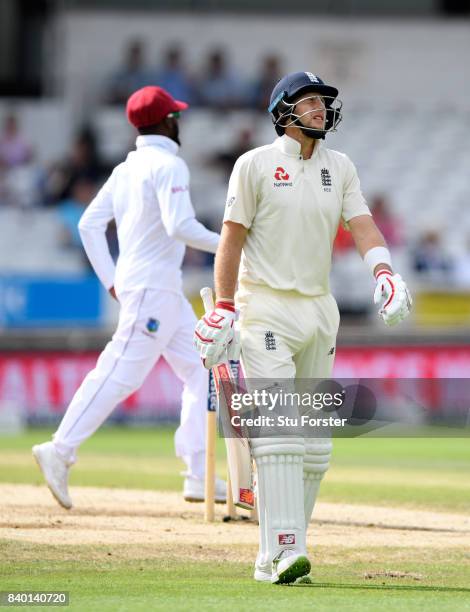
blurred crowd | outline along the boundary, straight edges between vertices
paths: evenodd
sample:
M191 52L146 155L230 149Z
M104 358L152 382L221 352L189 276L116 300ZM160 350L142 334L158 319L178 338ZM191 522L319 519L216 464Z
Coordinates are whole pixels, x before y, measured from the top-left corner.
M193 74L188 69L183 46L177 43L170 46L163 55L163 59L154 68L147 57L146 47L143 41L133 40L125 48L121 66L108 78L102 96L102 101L109 104L123 104L133 91L147 85L158 84L168 90L176 98L187 102L191 105L222 110L248 107L266 111L273 86L283 74L282 59L273 53L262 58L258 74L252 81L246 81L233 67L225 49L221 47L212 49L203 61L201 69Z

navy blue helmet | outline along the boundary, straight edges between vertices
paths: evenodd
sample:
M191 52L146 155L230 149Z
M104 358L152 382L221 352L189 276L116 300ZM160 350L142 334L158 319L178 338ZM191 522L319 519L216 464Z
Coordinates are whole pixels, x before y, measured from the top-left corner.
M276 131L280 135L284 134L286 127L293 125L297 126L305 133L313 138L319 138L324 139L327 132L335 131L342 118L341 112L342 102L337 99L338 91L335 87L325 84L322 79L310 72L295 72L285 76L277 83L272 92L268 109L271 114ZM293 101L299 102L299 96L305 94L307 98L310 93L320 95L323 99L326 111L325 124L323 129L316 129L305 126L301 120L302 116L295 114L295 105Z

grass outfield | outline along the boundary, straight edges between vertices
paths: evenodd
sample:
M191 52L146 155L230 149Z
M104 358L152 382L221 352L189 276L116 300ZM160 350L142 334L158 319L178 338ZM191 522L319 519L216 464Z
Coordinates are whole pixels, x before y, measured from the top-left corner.
M470 513L470 440L466 438L423 438L377 439L335 439L332 466L322 485L322 500L336 502L367 503L463 512ZM141 429L112 427L103 428L81 447L79 461L72 471L71 485L115 487L175 491L183 487L180 473L184 468L183 463L174 456L173 431L167 428ZM0 482L40 484L43 480L31 458L30 450L32 445L50 438L51 430L33 429L20 436L0 439ZM218 471L222 477L225 473L224 442L218 439Z
M231 611L243 607L253 610L294 609L301 610L332 610L336 608L358 611L470 610L470 547L463 545L470 536L470 445L467 439L361 439L336 441L332 466L322 486L321 501L337 504L370 504L377 507L394 508L469 515L468 530L444 540L432 540L425 530L417 540L411 533L396 531L399 545L389 545L395 530L384 531L383 546L378 536L368 546L366 525L364 543L351 546L355 526L314 524L313 535L329 528L332 540L318 537L313 556L313 585L281 587L255 583L251 578L253 556L256 550L256 527L218 523L205 530L200 506L192 505L182 518L189 525L190 541L180 542L167 533L161 544L133 542L131 525L119 543L107 543L101 522L102 507L77 509L67 513L56 506L43 491L42 480L29 452L31 445L49 438L49 430L32 430L20 436L0 439L0 483L39 485L47 505L38 505L29 523L20 514L23 507L19 501L16 521L6 512L7 500L0 504L0 527L12 528L0 540L0 590L69 590L72 610L191 610L198 609ZM87 486L154 491L180 491L182 463L174 457L171 429L138 429L104 428L82 447L79 462L71 474L71 487ZM61 532L72 539L80 521L97 522L96 543L60 545ZM172 518L150 513L150 528L158 543L158 524L169 533ZM55 543L40 540L40 535L49 525L54 525ZM223 441L219 441L219 473L224 474ZM124 510L112 502L111 522ZM130 508L125 511L139 516L139 508ZM143 511L142 521L149 519Z

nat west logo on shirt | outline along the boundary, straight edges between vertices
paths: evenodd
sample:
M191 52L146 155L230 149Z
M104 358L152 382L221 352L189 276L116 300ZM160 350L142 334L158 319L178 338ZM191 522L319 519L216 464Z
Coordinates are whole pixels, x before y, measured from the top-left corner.
M279 534L278 537L278 544L281 545L294 545L295 543L295 534Z
M274 179L278 182L274 182L274 186L278 187L285 186L292 186L293 182L286 182L289 180L290 176L284 168L280 166L278 166L275 171L274 174Z

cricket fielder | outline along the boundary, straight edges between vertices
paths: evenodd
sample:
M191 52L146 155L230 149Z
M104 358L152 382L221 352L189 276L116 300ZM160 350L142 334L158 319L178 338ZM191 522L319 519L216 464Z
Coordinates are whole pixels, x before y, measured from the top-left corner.
M411 299L405 283L392 269L390 254L364 200L355 167L345 154L323 147L322 142L328 132L335 130L341 119L341 102L337 99L338 91L310 72L296 72L283 77L273 89L269 108L278 137L273 143L249 151L237 160L230 179L222 233L215 264L215 286L217 301L214 311L199 320L194 340L207 368L217 364L230 344L237 341L232 326L238 309L243 366L247 379L329 378L332 372L339 319L338 307L328 287L333 243L340 221L349 227L360 255L376 279L374 302L382 302L380 314L387 325L395 325L409 314ZM331 441L327 438L305 438L301 436L251 439L251 445L257 468L260 535L254 579L276 583L289 583L311 571L306 551L306 528L310 520L322 477L330 465ZM237 278L238 290L234 301Z
M176 453L187 465L183 496L189 501L204 501L205 425L208 389L208 374L202 365L192 339L196 318L189 303L183 295L181 266L186 245L212 253L216 251L219 235L208 230L196 220L189 193L189 171L184 161L179 157L178 117L188 104L173 99L169 93L158 87L146 87L135 92L127 101L127 118L137 130L136 150L129 153L126 160L117 166L81 218L79 228L84 247L97 275L110 294L118 299L121 307L117 330L98 359L95 369L89 373L74 396L52 441L33 447L33 454L53 495L63 507L70 508L72 503L68 490L68 470L75 461L77 448L98 429L117 405L139 388L159 357L163 356L183 383L181 422L175 436ZM108 250L105 234L108 223L113 217L116 221L120 251L116 268ZM225 482L216 479L216 501L225 502Z

